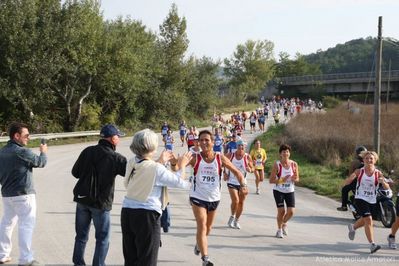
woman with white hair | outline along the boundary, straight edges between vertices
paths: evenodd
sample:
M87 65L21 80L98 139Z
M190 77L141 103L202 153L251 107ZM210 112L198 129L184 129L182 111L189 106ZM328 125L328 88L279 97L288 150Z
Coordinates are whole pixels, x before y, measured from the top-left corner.
M176 163L180 170L179 172L175 174L165 168L164 164L174 158L171 151L163 151L157 163L152 159L158 147L158 136L151 130L145 129L136 133L133 138L130 149L136 155L128 162L125 177L124 184L127 190L127 193L122 204L121 221L123 244L123 252L125 261L125 265L156 265L160 243L160 216L168 201L167 196L167 187L186 188L190 188L190 183L185 180L185 167L191 159L191 153L188 152L178 158Z
M389 185L381 172L377 169L375 165L378 160L378 154L373 151L363 151L360 155L363 159L364 167L355 170L348 178L348 183L356 178L357 178L355 197L355 204L361 216L354 224L348 224L348 236L350 240L354 240L355 236L356 230L364 226L366 236L370 244L370 253L373 253L379 250L381 246L375 244L374 239L372 211L376 206L377 190L377 186L382 185L384 189L389 189Z

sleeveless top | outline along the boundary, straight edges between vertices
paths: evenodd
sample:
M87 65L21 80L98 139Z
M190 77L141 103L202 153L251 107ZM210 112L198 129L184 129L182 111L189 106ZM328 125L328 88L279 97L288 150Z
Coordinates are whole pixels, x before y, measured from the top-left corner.
M375 169L373 173L369 176L367 175L364 167L360 169L360 172L357 178L356 190L355 197L357 199L361 199L371 204L375 204L376 202L377 193L376 191L378 184L378 176L379 170Z
M187 145L192 146L194 145L195 136L196 135L192 133L188 133L187 136Z
M210 202L219 201L221 197L221 174L222 170L221 165L221 156L219 153L215 153L215 158L211 163L207 163L202 157L201 154L196 154L196 162L194 166L194 174L191 188L190 192L190 196L204 201Z
M274 186L273 190L276 190L283 193L290 193L294 192L295 188L295 186L294 182L289 179L285 182L283 182L282 177L284 177L288 175L292 176L296 171L294 162L291 161L290 165L288 169L283 167L280 161L277 161L278 170L277 177L280 182Z
M246 169L248 165L248 155L246 152L244 155L240 160L237 159L234 152L231 157L230 159L232 163L244 176L244 178L246 177L246 173L247 173ZM228 172L229 178L227 181L227 183L235 185L241 185L237 178L231 171ZM245 182L246 184L246 180L245 178Z

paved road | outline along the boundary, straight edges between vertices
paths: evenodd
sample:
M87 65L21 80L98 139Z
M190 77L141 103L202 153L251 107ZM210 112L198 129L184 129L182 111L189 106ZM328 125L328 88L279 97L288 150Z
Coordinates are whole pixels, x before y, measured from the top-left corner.
M209 239L209 254L216 265L309 265L366 264L380 263L398 265L399 261L399 250L388 250L386 243L386 237L389 231L377 223L375 230L376 241L384 247L376 254L369 256L368 251L369 246L362 230L358 232L355 241L348 240L346 225L352 221L351 214L336 211L337 201L316 195L308 189L298 188L296 192L297 211L289 226L289 236L283 239L275 239L276 225L275 217L276 210L272 192L272 186L265 182L262 186L260 195L255 194L254 176L250 173L248 180L250 193L247 198L243 215L240 221L242 228L238 230L228 228L226 224L230 214L230 200L226 187L222 193L222 199L217 212L213 230ZM38 205L38 216L33 245L37 259L48 265L71 265L71 257L74 240L74 223L75 205L72 199L72 190L76 181L70 174L71 167L82 149L95 143L89 143L49 147L49 162L45 169L34 169L34 176ZM188 191L171 189L172 226L169 233L162 235L163 246L159 254L159 265L201 265L200 258L193 254L196 228L191 209L188 203ZM124 193L122 178L118 176L116 184L115 202L111 215L112 231L110 248L107 260L108 265L123 265L120 220L120 211ZM132 157L128 147L132 138L123 138L117 150L126 156ZM91 261L94 249L94 235L92 230L86 256L87 263ZM18 256L17 235L16 230L13 239L14 247L12 256L16 262ZM250 142L257 134L245 133L244 138ZM176 147L176 152L181 153L187 148Z

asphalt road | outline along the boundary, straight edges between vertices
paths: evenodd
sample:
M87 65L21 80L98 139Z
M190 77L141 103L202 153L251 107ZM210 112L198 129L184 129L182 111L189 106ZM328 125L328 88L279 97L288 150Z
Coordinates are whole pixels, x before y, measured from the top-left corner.
M241 230L228 228L227 223L230 213L230 200L227 188L223 185L222 199L217 211L213 229L209 238L209 254L215 265L332 265L345 264L358 265L385 264L399 265L399 250L388 250L386 238L390 231L377 222L375 228L375 238L377 243L382 245L382 249L373 255L369 255L369 247L363 230L358 230L355 241L350 241L347 236L347 224L353 221L349 212L337 212L336 207L340 205L334 200L317 195L309 189L296 188L296 213L288 225L289 235L283 239L275 239L276 227L276 208L272 193L272 186L266 182L262 184L260 196L255 194L254 176L250 173L248 177L249 194L245 203L244 211L240 220ZM82 149L96 142L49 147L49 163L44 169L34 169L34 179L38 205L37 222L33 242L36 259L47 265L72 265L71 259L75 234L74 230L75 204L72 200L72 190L76 182L70 173L72 166ZM171 208L172 218L170 232L162 235L163 245L159 253L159 265L201 265L201 259L193 254L196 226L188 200L188 191L174 189L170 189ZM121 203L125 193L121 177L117 177L116 184L115 200L111 214L111 237L109 253L106 261L108 265L123 265L120 219ZM133 156L128 147L132 137L125 137L116 150L129 158ZM86 251L86 261L90 264L94 249L94 228L92 228L89 242ZM18 261L17 229L13 236L14 247L12 253L13 263ZM186 145L182 148L176 134L176 154L186 151ZM252 134L245 132L244 139L251 142L258 133ZM161 141L158 151L163 149Z

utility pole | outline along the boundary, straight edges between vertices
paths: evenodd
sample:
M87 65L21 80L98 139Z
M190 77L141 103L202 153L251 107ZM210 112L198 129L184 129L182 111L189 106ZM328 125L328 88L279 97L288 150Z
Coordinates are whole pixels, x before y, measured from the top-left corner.
M376 77L374 99L374 150L380 155L380 126L381 98L381 73L382 51L382 16L380 16L378 22L378 33L377 46L376 69Z

